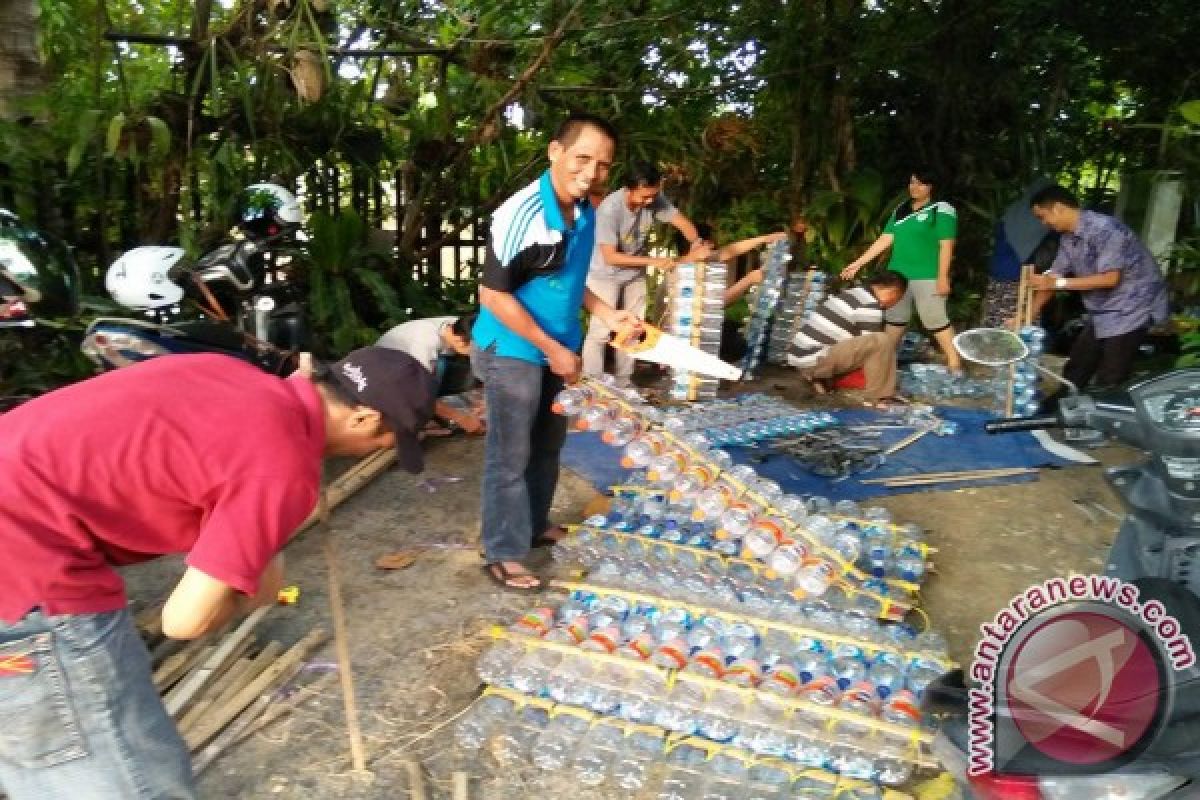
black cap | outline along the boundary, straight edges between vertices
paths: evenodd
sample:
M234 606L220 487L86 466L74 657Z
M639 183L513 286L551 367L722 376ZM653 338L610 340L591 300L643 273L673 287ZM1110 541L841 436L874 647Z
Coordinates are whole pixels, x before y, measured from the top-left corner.
M398 463L409 472L420 472L423 467L423 456L417 434L431 417L436 393L433 375L411 356L401 351L385 347L369 346L353 351L331 367L333 378L358 404L380 411L394 432Z

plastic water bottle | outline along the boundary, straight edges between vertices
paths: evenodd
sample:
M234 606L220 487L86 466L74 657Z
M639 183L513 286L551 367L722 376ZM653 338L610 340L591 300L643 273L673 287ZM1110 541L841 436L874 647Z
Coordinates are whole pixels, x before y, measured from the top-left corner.
M645 468L658 456L665 452L667 446L666 441L660 434L652 433L644 433L625 445L621 462L622 466L626 468Z
M532 763L541 770L553 771L564 768L579 742L587 731L590 723L586 717L570 712L560 712L551 718L536 740L532 752Z
M617 418L601 432L601 438L604 443L616 447L622 447L633 441L640 431L640 424L634 419L625 416Z
M688 661L689 648L686 641L679 635L664 641L660 640L660 643L651 656L650 661L657 666L673 669L682 669L687 665Z
M597 723L592 726L579 742L575 751L572 765L574 777L578 784L587 787L593 787L602 784L607 779L609 770L623 744L624 734L621 728L609 724Z
M647 467L647 479L653 483L669 485L675 482L687 465L687 461L684 455L675 451L669 451L653 458Z
M456 725L455 736L457 745L467 751L477 751L490 736L495 726L511 718L516 707L512 699L489 693L476 702L468 712L461 717Z
M575 426L578 430L585 431L589 430L599 432L604 431L614 423L619 413L616 408L606 403L596 402L584 408L582 412L576 417Z
M664 738L660 735L642 730L635 730L626 737L624 748L618 753L611 767L610 774L614 785L632 794L641 789L646 785L651 766L660 760L664 749Z
M897 655L886 652L880 652L871 664L869 671L869 678L881 700L885 701L898 691L902 691L905 684L904 670Z
M784 539L784 532L780 524L770 517L758 517L754 522L743 538L743 546L745 557L764 560L775 550Z
M826 559L818 557L808 557L795 575L795 586L807 597L818 597L825 593L833 583L838 573L837 568Z
M762 677L762 666L756 659L748 657L730 657L727 661L722 678L724 682L745 688L757 686Z
M740 726L740 719L744 711L744 704L740 695L735 692L721 691L714 691L703 706L697 720L697 728L700 733L717 742L726 743L732 741Z
M596 391L592 388L585 385L566 387L556 395L551 406L553 413L569 416L575 416L583 412L597 397Z
M861 656L855 653L845 651L835 654L832 664L832 672L837 681L839 688L843 691L847 690L850 686L862 680L866 675L866 666Z
M720 481L701 492L696 498L692 518L698 521L709 519L720 519L722 514L733 504L737 494L734 488L725 482Z
M926 569L925 559L919 547L912 544L907 544L896 553L894 564L894 572L896 577L902 580L914 583L918 583L923 579Z
M899 786L908 782L913 772L911 744L907 738L895 736L884 732L875 747L875 755L873 770L876 780L887 786Z
M715 476L713 472L708 466L700 464L690 466L680 475L670 493L670 499L672 503L693 502L699 495L713 480Z
M717 647L713 646L695 651L684 669L688 672L701 675L707 678L720 680L725 670L725 654Z
M552 650L534 649L525 654L514 666L510 673L509 684L513 689L525 694L537 695L547 683L551 671L556 667L561 660L561 656Z
M768 577L776 577L788 580L793 579L803 564L804 559L808 556L807 548L794 542L789 544L785 544L777 548L770 553L766 560L768 568Z
M513 669L525 653L524 647L514 642L502 640L498 642L481 655L476 665L477 671L481 680L487 684L504 685L508 683Z

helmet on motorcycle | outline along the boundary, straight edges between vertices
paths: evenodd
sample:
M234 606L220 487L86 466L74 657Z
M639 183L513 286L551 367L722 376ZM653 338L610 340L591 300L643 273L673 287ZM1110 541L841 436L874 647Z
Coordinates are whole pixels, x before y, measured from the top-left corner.
M182 248L162 246L143 246L129 250L111 265L105 276L105 287L116 302L125 307L136 309L152 309L174 305L182 299L184 290L170 279L169 270L181 259L185 252Z
M237 224L250 238L259 238L276 235L298 227L302 220L302 212L299 203L294 195L282 187L272 183L257 183L246 187L243 191L238 203L238 219Z
M18 301L29 306L40 315L73 315L78 312L79 284L78 270L69 250L59 241L23 224L19 218L10 211L0 208L0 304L6 305Z

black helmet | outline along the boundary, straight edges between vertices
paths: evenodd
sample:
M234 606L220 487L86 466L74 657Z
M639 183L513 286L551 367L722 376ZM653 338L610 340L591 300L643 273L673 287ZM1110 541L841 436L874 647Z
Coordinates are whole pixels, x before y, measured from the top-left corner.
M23 224L17 216L8 210L0 209L0 304L23 303L31 316L72 316L78 312L80 285L78 271L73 258L65 245Z
M244 231L249 238L256 239L277 235L298 228L302 221L302 212L296 197L290 192L282 187L272 183L257 183L246 187L239 196L237 227Z

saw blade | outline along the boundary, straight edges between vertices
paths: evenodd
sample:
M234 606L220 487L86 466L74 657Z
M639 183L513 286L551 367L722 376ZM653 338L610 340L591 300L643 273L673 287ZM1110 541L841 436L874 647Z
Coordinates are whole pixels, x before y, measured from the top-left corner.
M713 355L692 345L683 339L666 333L653 325L643 325L641 333L625 337L616 336L613 340L613 346L637 359L666 365L678 369L726 380L737 381L742 377L742 369L723 361Z

